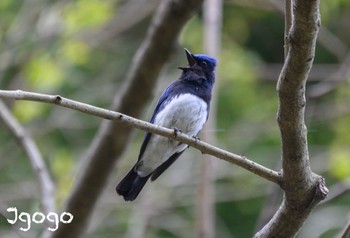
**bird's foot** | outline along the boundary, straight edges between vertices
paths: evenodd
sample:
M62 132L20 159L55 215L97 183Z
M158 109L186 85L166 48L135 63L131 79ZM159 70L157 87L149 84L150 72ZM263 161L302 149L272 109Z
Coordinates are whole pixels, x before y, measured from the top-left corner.
M199 140L200 142L200 138L196 136L192 136L193 139L194 137L196 144Z
M181 130L177 128L173 128L174 130L174 135L177 136L182 133L182 130Z

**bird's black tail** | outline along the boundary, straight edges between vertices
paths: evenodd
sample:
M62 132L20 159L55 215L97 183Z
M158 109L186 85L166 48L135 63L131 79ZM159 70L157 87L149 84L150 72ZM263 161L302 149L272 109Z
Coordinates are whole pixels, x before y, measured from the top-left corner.
M149 178L151 174L147 176L143 177L139 176L138 174L133 167L129 172L121 181L117 186L116 189L117 193L123 197L125 201L131 201L135 200Z

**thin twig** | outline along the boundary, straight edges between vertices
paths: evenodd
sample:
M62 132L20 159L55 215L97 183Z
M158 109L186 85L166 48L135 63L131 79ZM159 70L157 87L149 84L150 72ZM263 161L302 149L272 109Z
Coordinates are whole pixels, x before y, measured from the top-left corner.
M38 179L40 185L41 195L41 202L43 211L47 214L55 211L54 194L54 185L44 161L40 152L34 141L31 137L18 122L13 116L1 99L0 101L0 118L4 123L11 133L19 142L27 156Z
M219 148L182 133L174 133L174 130L152 124L126 115L121 113L97 107L91 105L68 99L58 95L51 95L35 93L18 90L0 90L0 98L8 98L12 99L34 101L53 104L68 108L92 115L106 119L116 121L132 127L173 139L179 141L199 150L205 154L209 154L216 157L239 166L256 174L257 175L275 183L280 185L280 180L281 178L280 173L265 167L248 159L244 156L238 155Z

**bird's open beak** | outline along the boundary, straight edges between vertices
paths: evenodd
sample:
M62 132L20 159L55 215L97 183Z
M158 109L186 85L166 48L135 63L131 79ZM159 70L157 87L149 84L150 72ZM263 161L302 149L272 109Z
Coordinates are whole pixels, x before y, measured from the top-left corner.
M186 67L178 67L179 69L184 70L188 69L196 65L196 61L193 55L189 50L185 48L185 51L188 62L188 66Z
M196 61L193 55L189 50L185 48L186 56L188 61L189 67L192 67L196 65Z

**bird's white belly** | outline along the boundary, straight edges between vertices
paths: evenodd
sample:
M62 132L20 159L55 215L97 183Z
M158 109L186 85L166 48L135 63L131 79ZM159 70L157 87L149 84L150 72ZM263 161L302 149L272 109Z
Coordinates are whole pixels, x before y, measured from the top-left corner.
M203 99L191 94L181 94L170 101L155 117L154 124L169 128L176 128L182 131L182 132L191 136L196 136L202 128L207 118L207 105ZM142 163L138 170L139 174L143 176L147 175L152 172L159 166L166 161L169 157L175 153L180 152L187 148L188 146L177 141L153 134L141 159Z

